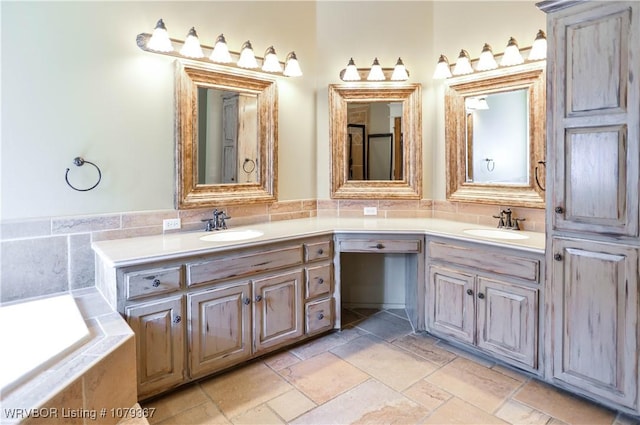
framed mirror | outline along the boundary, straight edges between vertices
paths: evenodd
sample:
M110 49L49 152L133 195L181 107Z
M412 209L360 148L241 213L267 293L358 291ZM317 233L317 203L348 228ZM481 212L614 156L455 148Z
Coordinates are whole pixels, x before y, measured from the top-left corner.
M277 139L277 93L275 81L257 77L241 70L230 70L218 71L194 62L180 60L176 62L176 169L177 179L176 204L179 209L210 207L223 204L271 202L277 199L276 189L277 177L276 157Z
M392 85L333 84L329 86L331 165L331 198L340 199L421 199L422 172L421 85L401 83Z
M544 208L545 164L545 61L515 67L511 69L502 69L450 79L445 91L445 110L447 173L447 199L453 201L476 202L490 204Z

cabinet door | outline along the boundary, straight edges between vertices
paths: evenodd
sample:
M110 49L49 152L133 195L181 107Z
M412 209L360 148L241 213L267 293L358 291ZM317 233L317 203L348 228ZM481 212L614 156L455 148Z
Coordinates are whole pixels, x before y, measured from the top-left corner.
M537 368L538 308L538 290L526 287L518 286L486 278L478 277L478 291L476 303L478 327L477 344L480 348L516 361L532 368Z
M187 299L188 307L190 335L189 345L190 349L189 360L190 377L196 377L222 368L247 358L251 355L250 298L250 282L234 285L234 286L212 289L189 294Z
M302 290L304 283L304 275L302 270L286 273L254 281L253 288L254 336L255 352L282 344L290 340L300 337L303 333L303 297Z
M638 236L638 201L640 117L640 65L637 41L640 37L640 5L636 2L585 2L569 9L553 20L549 60L550 80L549 129L552 182L551 195L553 229Z
M634 407L637 390L638 368L638 248L589 241L556 238L552 242L553 261L551 287L552 293L553 371L554 378L597 396L630 407Z
M136 336L136 348L138 387L138 393L139 397L147 396L167 389L182 382L184 378L184 332L182 297L172 297L158 301L130 306L125 309L126 319Z
M429 294L431 299L427 304L430 310L428 313L430 322L430 330L453 337L465 342L474 343L475 327L474 286L474 276L440 267L430 267Z

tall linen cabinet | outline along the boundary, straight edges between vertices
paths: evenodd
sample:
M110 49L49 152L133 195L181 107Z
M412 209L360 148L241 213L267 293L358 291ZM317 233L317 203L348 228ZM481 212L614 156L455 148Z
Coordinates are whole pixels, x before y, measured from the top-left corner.
M546 350L545 375L554 384L594 399L620 410L639 414L639 364L639 238L640 88L640 2L582 1L545 1L537 4L547 15L548 47L547 70L547 228L546 327L548 331Z

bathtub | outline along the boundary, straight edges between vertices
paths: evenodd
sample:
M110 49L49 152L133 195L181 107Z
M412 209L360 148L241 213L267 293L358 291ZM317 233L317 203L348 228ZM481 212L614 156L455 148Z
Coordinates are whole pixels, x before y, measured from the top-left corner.
M4 348L0 351L0 392L2 398L26 380L43 371L49 366L82 344L90 337L89 331L72 295L67 294L7 305L0 306L0 339Z

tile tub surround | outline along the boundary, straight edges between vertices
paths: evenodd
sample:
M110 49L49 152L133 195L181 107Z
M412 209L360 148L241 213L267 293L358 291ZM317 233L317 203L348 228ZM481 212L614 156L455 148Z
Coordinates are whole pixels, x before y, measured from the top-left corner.
M5 221L0 222L1 281L0 302L6 302L94 286L95 272L94 254L91 248L91 242L162 234L162 219L181 218L182 228L179 232L200 230L204 227L201 220L211 217L212 208L191 210L164 210L91 215L87 216L55 217ZM231 228L245 225L315 217L331 217L356 218L363 217L363 207L374 206L379 210L376 218L439 218L495 227L495 220L491 216L500 211L500 206L427 200L404 201L382 200L326 200L304 199L276 202L272 204L217 206L233 217L228 223ZM524 230L544 232L544 210L517 207L514 211L515 216L528 218L523 224Z
M545 424L550 425L573 424L616 425L637 424L637 420L610 410L542 383L524 374L501 366L490 360L467 353L423 333L413 333L402 310L383 311L357 310L343 312L343 317L350 317L351 321L345 329L259 359L241 367L178 389L171 393L142 403L143 407L156 407L155 415L148 421L153 425L210 423L223 424L260 423L299 424L393 423L402 424ZM397 319L404 320L405 327L398 327ZM391 354L394 361L381 362ZM386 329L379 323L390 323Z
M120 315L112 310L98 291L94 288L74 290L72 294L90 332L90 336L84 343L39 374L7 394L0 395L2 407L0 414L0 424L24 423L29 424L115 424L122 419L111 414L111 408L130 408L137 403L134 334ZM50 417L30 418L26 420L15 416L26 413L26 409L42 409L47 412L53 412ZM97 419L71 417L70 412L81 410L98 413ZM106 408L106 416L102 418L99 412ZM9 412L14 412L12 419Z

